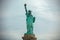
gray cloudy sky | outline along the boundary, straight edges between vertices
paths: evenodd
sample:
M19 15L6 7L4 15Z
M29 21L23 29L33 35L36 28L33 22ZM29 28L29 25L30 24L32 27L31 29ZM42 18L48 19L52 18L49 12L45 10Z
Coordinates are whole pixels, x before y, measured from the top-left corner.
M24 3L28 4L27 5L28 11L29 9L32 10L32 14L36 17L36 20L34 24L34 33L35 33L37 38L40 39L53 40L51 39L57 38L58 30L57 32L58 26L57 28L58 24L58 23L60 19L59 20L60 14L59 16L60 13L59 0L3 0L2 4L3 8L2 6L3 13L2 11L3 15L3 26L5 27L3 27L5 31L5 35L8 35L13 38L19 39L23 40L21 38L26 31L26 19L24 7Z

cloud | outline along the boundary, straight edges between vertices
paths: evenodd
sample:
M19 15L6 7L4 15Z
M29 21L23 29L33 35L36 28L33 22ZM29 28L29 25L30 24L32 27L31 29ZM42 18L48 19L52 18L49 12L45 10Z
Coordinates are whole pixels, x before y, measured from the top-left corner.
M37 39L42 39L47 40L51 40L56 39L54 40L58 39L56 40L60 39L59 37L60 35L59 36L57 32L52 32L50 33L42 34L38 35L40 34L35 35L37 36Z
M18 39L16 40L21 39L22 40L22 36L23 36L20 32L12 31L8 31L10 32L5 31L4 33L3 31L1 35L5 38L8 39L16 39L14 40Z
M45 19L52 21L58 21L60 16L57 15L59 14L55 15L53 14L56 12L40 12L42 13L38 13L40 14L36 16L38 16Z
M35 17L40 17L46 19L50 21L56 21L60 20L59 18L60 16L58 16L60 12L57 10L59 9L56 3L58 2L55 0L56 1L52 0L48 0L50 1L44 0L29 0L24 2L28 3L27 4L27 8L32 10L33 12L32 11L33 15L37 16ZM19 9L16 10L15 8L19 7L17 6L19 5L15 0L14 4L12 0L9 4L10 6L11 7L7 6L7 9L3 10L3 14L4 12L3 17L11 17L11 19L14 15L14 17L20 15L20 16L23 15L18 13L22 13L25 13L20 11L20 12L19 11ZM17 4L18 4L18 5L14 5ZM11 4L12 2L12 6ZM21 3L20 2L20 4L21 4ZM8 5L8 4L7 3L7 5ZM23 5L23 4L22 3L22 5ZM52 4L53 4L53 5L52 6ZM20 9L21 9L21 8L20 7ZM14 11L14 9L15 9L15 10ZM24 9L23 8L23 10L24 10Z
M31 8L32 11L34 11L34 14L36 14L37 17L42 17L43 18L51 21L58 21L59 19L58 17L60 17L60 16L58 16L60 12L58 11L59 8L58 7L56 3L57 3L57 1L49 0L48 2L47 0L30 0L26 2L28 4L28 9ZM31 7L29 7L30 5ZM49 2L50 1L50 2ZM52 2L52 3L51 2ZM53 5L52 5L53 4ZM32 8L31 7L32 7ZM33 9L32 9L33 8Z

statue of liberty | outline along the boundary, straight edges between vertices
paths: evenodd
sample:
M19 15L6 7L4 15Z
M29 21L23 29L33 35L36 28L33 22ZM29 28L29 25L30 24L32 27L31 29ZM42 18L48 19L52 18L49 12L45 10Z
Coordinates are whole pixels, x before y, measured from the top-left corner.
M24 34L33 34L33 24L35 21L35 17L33 17L32 13L31 15L31 10L28 10L27 12L27 7L26 6L28 5L24 4L25 9L26 13L26 19L27 29L27 33Z

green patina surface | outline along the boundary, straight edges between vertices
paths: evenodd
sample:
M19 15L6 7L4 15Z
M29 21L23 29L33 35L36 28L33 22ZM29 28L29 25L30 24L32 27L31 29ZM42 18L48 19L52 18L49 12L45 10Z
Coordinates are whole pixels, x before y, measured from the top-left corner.
M32 13L31 15L31 10L28 10L27 12L26 4L23 6L25 6L26 16L26 20L27 28L27 32L24 34L33 34L33 24L35 21L35 17L33 17Z

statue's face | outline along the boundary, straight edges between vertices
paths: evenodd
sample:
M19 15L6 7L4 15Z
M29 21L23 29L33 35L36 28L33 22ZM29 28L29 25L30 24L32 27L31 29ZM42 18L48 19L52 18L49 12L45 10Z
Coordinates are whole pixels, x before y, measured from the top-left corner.
M28 11L29 15L31 15L31 11L30 10Z

